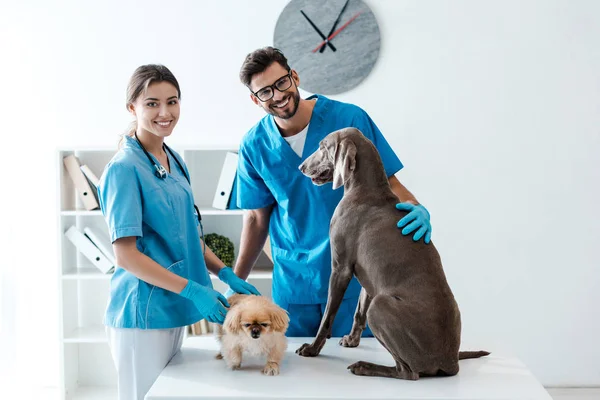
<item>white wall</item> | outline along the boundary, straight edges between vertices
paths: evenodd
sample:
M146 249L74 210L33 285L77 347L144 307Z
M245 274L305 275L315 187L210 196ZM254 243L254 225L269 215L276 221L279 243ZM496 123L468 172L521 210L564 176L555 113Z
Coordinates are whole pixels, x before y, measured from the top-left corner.
M545 385L600 385L600 325L597 308L600 303L600 256L595 242L600 235L600 169L596 163L600 149L600 1L417 1L369 0L382 30L381 56L372 74L356 89L336 98L358 104L370 113L407 167L397 175L432 212L433 238L443 258L448 278L462 309L464 342L474 347L517 354ZM170 144L237 144L244 133L263 113L249 102L247 92L236 78L242 60L249 51L271 43L277 15L287 2L274 0L196 2L151 0L137 3L109 0L100 2L8 2L0 7L0 108L3 122L0 146L4 183L1 195L3 280L15 275L19 284L10 287L18 302L8 302L5 289L1 310L16 309L17 334L0 349L16 367L10 370L20 377L30 373L36 383L52 386L57 380L56 205L54 149L59 146L114 145L129 119L123 104L128 77L139 64L157 62L166 64L179 78L183 94L182 117ZM47 326L46 335L39 335L39 327ZM2 321L3 336L11 332Z

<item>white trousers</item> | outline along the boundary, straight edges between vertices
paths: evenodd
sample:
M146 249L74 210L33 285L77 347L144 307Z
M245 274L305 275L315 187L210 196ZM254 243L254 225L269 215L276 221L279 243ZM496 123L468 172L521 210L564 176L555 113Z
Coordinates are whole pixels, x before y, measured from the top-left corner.
M107 327L106 330L113 360L117 369L118 381L118 400L144 400L145 396L161 372L172 358L181 349L184 333L184 327L168 329L152 329L148 330L134 329L126 329Z

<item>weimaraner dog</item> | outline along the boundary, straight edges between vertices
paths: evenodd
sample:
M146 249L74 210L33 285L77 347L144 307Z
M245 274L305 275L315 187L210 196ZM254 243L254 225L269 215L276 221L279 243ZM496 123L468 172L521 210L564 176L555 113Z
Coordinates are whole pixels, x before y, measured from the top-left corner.
M333 181L333 190L344 185L344 196L336 208L330 224L332 263L328 300L318 333L313 343L302 345L296 352L302 356L317 356L330 336L332 324L351 278L354 274L363 287L350 334L343 337L339 344L348 347L357 347L367 322L376 339L390 352L396 362L396 366L386 366L360 361L347 367L356 375L379 376L415 380L422 376L456 375L459 370L458 359L481 357L490 353L484 351L459 352L461 325L459 309L445 276L439 254L433 244L413 241L412 237L401 235L395 223L407 213L396 209L397 198L392 191L378 152L373 144L356 128L347 128L331 133L322 140L318 150L302 163L300 170L318 186Z

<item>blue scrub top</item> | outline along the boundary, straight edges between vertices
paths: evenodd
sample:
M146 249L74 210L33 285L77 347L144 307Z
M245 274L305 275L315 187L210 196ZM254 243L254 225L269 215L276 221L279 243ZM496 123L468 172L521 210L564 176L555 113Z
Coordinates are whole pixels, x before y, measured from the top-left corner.
M238 192L237 203L241 209L255 209L274 205L270 220L269 231L274 262L273 285L273 298L277 303L302 304L326 303L331 267L331 256L329 236L329 226L334 210L343 196L343 190L332 190L332 182L318 187L299 171L298 166L317 149L321 140L331 132L348 127L355 127L374 143L381 157L388 177L399 171L403 166L375 124L364 110L354 105L335 101L315 94L307 99L317 99L310 121L302 157L298 156L280 134L273 116L267 115L244 136L239 151L236 183ZM359 296L360 286L354 277L345 293L345 298Z
M198 221L195 214L192 189L171 155L167 152L172 172L163 180L154 175L155 170L135 138L125 137L124 144L106 167L100 180L98 190L101 209L107 222L112 242L123 237L137 237L136 244L139 251L173 273L207 286L212 287L204 259L198 232ZM195 323L203 317L191 301L177 294L147 283L117 265L110 283L110 296L104 320L104 325L119 328L162 329L184 326ZM180 156L174 153L189 176L187 168ZM151 153L150 155L158 165L158 160Z

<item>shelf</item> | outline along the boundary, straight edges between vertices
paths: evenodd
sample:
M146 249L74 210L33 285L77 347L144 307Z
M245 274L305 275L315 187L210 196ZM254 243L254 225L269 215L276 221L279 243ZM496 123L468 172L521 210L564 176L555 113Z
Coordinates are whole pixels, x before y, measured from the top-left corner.
M243 215L244 211L243 209L222 210L211 208L199 208L200 211L202 215Z
M75 271L71 271L66 273L62 275L62 280L110 280L113 274L112 273L104 274L99 270L95 268L79 268Z
M65 335L65 337L63 340L64 343L107 343L108 341L106 336L105 327L102 325L94 325L96 326L85 327L81 327L74 330Z
M72 400L99 400L116 399L118 396L117 388L108 386L83 386L76 389L75 393L71 394L69 398Z
M272 279L272 271L270 270L262 270L259 269L252 271L249 276L248 279ZM212 280L219 280L217 276L216 276L212 274L209 275Z
M272 270L263 270L257 269L253 271L249 274L249 279L272 279L272 274L273 274Z
M244 210L240 209L226 210L222 210L211 208L199 208L202 215L243 215ZM101 210L90 210L92 211L84 210L62 210L60 214L63 216L103 216Z
M92 211L84 210L62 210L60 214L62 215L60 216L101 216L103 215L101 211L102 210L90 210Z

